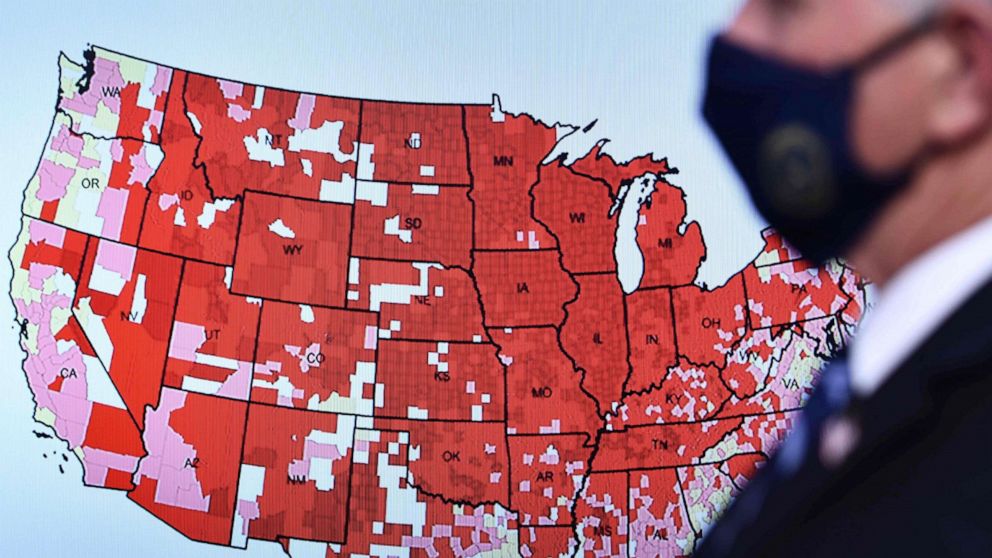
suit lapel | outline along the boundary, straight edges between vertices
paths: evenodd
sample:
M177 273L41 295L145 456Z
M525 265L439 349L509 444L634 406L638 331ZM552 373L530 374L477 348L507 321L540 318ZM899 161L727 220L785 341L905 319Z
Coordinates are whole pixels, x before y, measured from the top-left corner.
M825 465L820 459L821 430L807 451L802 469L790 478L780 479L780 485L771 491L768 503L773 510L764 511L766 518L776 517L788 524L798 521L798 527L817 519L818 515L857 485L858 477L901 452L918 437L925 423L951 391L966 388L977 379L990 374L988 367L981 365L992 361L992 280L961 306L870 396L864 399L854 399L838 417L848 417L857 427L857 437L852 448L841 462Z
M981 365L992 361L992 282L989 282L956 310L870 397L854 403L853 412L859 416L863 434L858 445L859 452L878 445L879 441L912 422L923 418L939 407L949 391L962 388L988 373Z
M992 280L958 308L869 398L853 401L844 412L858 425L859 435L847 458L831 466L825 466L820 459L820 430L806 433L799 470L783 473L776 468L786 450L782 448L751 482L711 534L710 549L720 553L741 554L740 549L763 549L773 556L775 547L789 544L782 536L802 538L810 522L817 522L821 511L828 508L857 488L861 475L905 449L928 418L954 390L966 389L978 379L992 373L987 363L992 362ZM822 381L812 398L824 397ZM802 412L805 420L813 402ZM827 421L816 420L818 427Z

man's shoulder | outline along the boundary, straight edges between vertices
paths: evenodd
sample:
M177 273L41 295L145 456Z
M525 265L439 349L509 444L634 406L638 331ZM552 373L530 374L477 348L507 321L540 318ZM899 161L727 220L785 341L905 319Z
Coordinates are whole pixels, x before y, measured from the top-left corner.
M879 388L857 405L858 441L848 460L822 476L823 485L810 490L816 497L792 503L799 511L791 517L763 554L778 556L809 556L850 555L850 539L859 540L857 555L926 555L971 556L992 549L992 515L986 514L987 502L992 499L992 453L983 448L992 419L992 281L974 292Z
M815 502L810 502L801 521L804 541L821 540L826 549L833 545L828 541L838 536L859 538L865 548L873 548L872 540L890 551L901 547L914 556L930 548L944 550L943 555L972 555L992 548L992 517L987 512L987 503L992 497L992 453L983 448L992 420L992 282L979 289L935 331L881 387L862 403L860 415L861 440L849 463L838 469L829 486Z

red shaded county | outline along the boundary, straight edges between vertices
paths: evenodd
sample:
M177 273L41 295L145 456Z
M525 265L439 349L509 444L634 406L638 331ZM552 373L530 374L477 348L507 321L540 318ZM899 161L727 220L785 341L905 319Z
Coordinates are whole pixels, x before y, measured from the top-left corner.
M82 354L92 357L96 356L95 351L83 331L74 314L67 319L65 324L54 336L57 341L70 341L76 344ZM64 379L60 373L60 377L56 379L58 381Z
M580 538L583 542L583 555L608 556L627 556L628 534L628 489L627 472L618 473L593 473L589 477L582 495L578 500L575 511L578 529L583 534Z
M352 394L352 378L359 362L375 363L376 316L370 313L317 307L311 307L312 322L303 322L300 305L269 301L263 305L256 361L264 365L256 368L251 395L252 401L306 409L311 403L325 402L334 393L346 398ZM282 397L277 387L287 381L294 388L292 397Z
M520 550L522 556L560 556L566 553L570 556L574 555L574 533L571 526L526 526L521 528L519 536L520 540Z
M622 290L615 274L603 275L588 275L577 277L579 292L577 300L566 307L568 316L561 330L562 347L583 371L582 387L597 400L598 409L601 414L609 412L620 402L630 370L627 360L628 348L624 319L626 312Z
M30 270L31 264L48 265L60 268L74 280L78 286L80 279L80 272L87 246L90 236L55 225L47 224L64 231L62 247L54 246L43 240L39 241L29 241L24 247L24 253L20 265L21 269ZM25 216L25 222L29 225L34 219Z
M211 223L206 227L199 223L200 217L215 200L214 193L208 185L204 167L196 164L195 158L200 139L194 132L193 125L184 108L185 73L176 70L164 118L161 142L164 157L156 173L148 183L149 194L138 244L143 247L183 257L223 264L232 264L240 210L240 201L229 200L220 205L227 210L215 209Z
M230 294L225 284L226 268L187 260L183 275L175 321L203 328L206 339L196 350L197 354L209 355L250 363L252 359L257 329L260 305L248 301L245 297ZM233 370L202 363L191 362L173 355L167 359L164 385L182 389L184 378L188 377L222 383L235 373ZM171 349L182 346L182 340L176 337L175 332L178 326L174 325ZM242 396L247 399L246 391Z
M390 338L428 339L459 341L483 341L485 337L478 295L471 277L466 271L459 269L447 269L435 264L351 259L352 272L357 270L358 282L349 285L348 307L379 312L382 329L390 331ZM402 297L395 296L398 291L412 293Z
M412 525L387 521L389 493L401 487L406 488L409 441L409 433L358 429L355 434L355 455L351 477L351 498L348 506L347 541L336 553L332 547L327 554L328 558L339 556L372 555L372 547L376 545L401 547L403 538L413 535ZM382 533L375 533L371 527L376 522L382 524ZM426 499L426 506L436 502L443 504L440 500Z
M628 396L624 401L622 416L624 426L695 421L713 417L730 397L731 393L721 380L719 368L711 366L696 366L684 361L680 365L670 368L660 386L645 392Z
M474 269L482 299L487 326L519 326L558 325L565 319L564 305L575 297L577 290L572 278L560 267L558 250L539 250L541 251L476 252Z
M448 500L478 505L482 503L499 503L508 508L510 482L505 427L500 423L461 422L457 423L385 419L376 419L376 426L389 430L409 431L409 446L419 448L414 460L412 456L409 464L410 480L416 487L426 493Z
M295 538L314 541L343 542L348 508L351 462L353 457L354 417L251 404L242 463L265 468L262 494L258 497L259 517L251 521L248 528L250 538L273 541L279 538ZM326 437L327 433L345 441L346 445L313 444ZM321 457L321 461L312 461L316 457ZM309 474L306 460L309 456Z
M77 291L77 309L84 299L95 315L103 318L102 323L113 346L111 361L104 363L113 382L139 427L143 429L145 405L154 405L158 402L170 334L182 267L182 260L143 250L136 250L131 279L125 282L120 294L116 296L93 289L89 286L99 244L115 244L106 240L94 240L87 254L82 281ZM133 310L140 305L143 310ZM142 298L135 304L137 296Z
M312 95L252 85L223 81L231 95L226 98L222 86L222 80L190 73L185 93L186 109L202 125L199 134L202 138L197 160L204 164L215 196L223 198L240 197L247 188L255 190L316 200L320 198L322 181L349 182L356 174L356 145L360 102L356 100ZM322 130L319 150L314 149L314 141L302 141L294 124L305 130ZM312 110L304 122L297 122L298 107L306 96L312 103ZM271 153L269 160L256 160L249 156L249 144L257 144L259 150ZM330 145L328 138L336 138L338 144Z
M597 471L622 471L630 469L671 467L691 465L697 462L702 455L726 435L740 426L743 419L725 419L705 422L630 427L623 431L606 432L600 437L599 449L592 467Z
M228 400L187 392L183 406L171 412L167 424L195 452L195 463L183 460L182 467L195 468L195 476L204 497L209 499L209 505L206 512L178 507L159 501L158 480L147 476L141 477L137 488L129 494L129 498L162 520L193 540L225 545L230 544L231 532L240 466L239 461L245 430L246 403L232 400ZM165 496L176 499L176 494Z
M384 182L402 182L426 184L452 184L469 185L468 154L463 128L462 107L458 105L439 105L368 101L363 104L361 119L361 143L365 146L371 145L371 157L374 168L371 175L359 175L360 179Z
M250 296L309 304L343 307L345 303L345 293L348 265L348 250L351 225L351 206L340 204L310 201L269 195L263 193L249 192L245 194L244 210L235 259L232 291Z
M613 202L609 186L603 182L573 173L558 161L539 168L539 180L533 189L534 205L534 216L548 227L558 240L565 268L573 273L610 272L616 269L614 250L617 223L610 213Z
M744 307L746 303L742 275L739 273L731 278L726 284L711 291L705 291L695 285L673 289L677 338L680 354L695 364L713 364L722 368L726 363L727 355L735 344L742 338L746 329L746 323Z
M473 208L467 195L468 187L434 187L419 185L392 184L388 186L386 204L381 206L372 201L357 199L355 203L355 223L351 252L353 256L427 262L438 262L447 267L456 266L471 267L472 231Z
M98 403L93 403L82 446L85 453L86 448L91 448L122 455L138 457L145 455L140 433L126 410Z
M501 113L494 121L492 107L466 107L466 128L469 140L473 187L470 195L476 208L476 247L482 249L554 248L558 244L544 227L533 219L529 191L538 179L538 167L557 142L557 131L525 115L515 116Z
M593 448L584 446L588 438L583 435L548 435L544 436L509 436L509 442L513 484L511 497L514 510L518 511L521 525L569 525L571 521L571 503L577 495L582 479L587 473Z
M638 246L643 254L645 265L640 287L644 288L687 285L696 278L698 268L706 256L706 249L699 224L695 222L688 223L683 233L678 232L686 216L685 193L662 179L655 183L656 191L651 195L652 205L643 204L639 209L640 219L636 230Z
M494 342L500 347L500 357L507 368L507 431L512 434L588 433L591 437L601 425L594 400L580 389L581 375L558 346L558 331L551 327L506 329L494 329L490 331Z
M738 488L743 488L747 483L751 479L757 474L758 467L762 465L768 458L760 454L743 454L729 458L722 467Z
M667 373L668 368L675 365L677 361L677 352L675 344L675 331L672 316L671 290L667 289L647 290L641 289L626 296L627 314L627 327L630 345L631 376L627 384L627 392L638 392L660 384Z
M422 342L382 339L379 343L375 384L382 386L382 407L375 415L399 418L477 421L504 420L504 370L497 356L496 348L493 344L473 343Z
M605 180L614 190L614 194L618 191L621 184L649 173L661 176L673 172L668 164L667 159L655 160L652 154L647 154L622 164L617 162L608 154L601 150L605 142L601 142L588 154L571 165L572 170L578 173L584 174Z
M751 265L744 269L743 275L749 299L750 320L754 327L774 327L824 317L838 313L849 303L850 297L834 279L826 268L816 268L804 260L789 262L758 267Z

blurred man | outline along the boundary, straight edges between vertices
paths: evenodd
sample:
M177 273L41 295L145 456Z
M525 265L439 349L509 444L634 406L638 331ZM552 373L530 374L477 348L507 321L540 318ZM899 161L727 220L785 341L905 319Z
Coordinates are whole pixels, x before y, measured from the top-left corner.
M697 557L744 556L992 556L992 427L992 0L751 0L712 46L704 114L747 187L759 211L795 246L814 262L842 256L878 287L876 305L847 351L828 366L792 434L703 539Z

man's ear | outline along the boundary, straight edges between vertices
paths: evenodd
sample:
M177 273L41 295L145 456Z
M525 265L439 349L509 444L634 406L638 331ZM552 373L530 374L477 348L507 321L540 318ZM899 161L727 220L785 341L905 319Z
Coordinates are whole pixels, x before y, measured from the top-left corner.
M987 130L992 120L992 3L987 0L950 0L945 6L940 17L938 32L945 46L937 56L935 63L938 76L931 122L931 137L937 145L951 147L963 143Z

